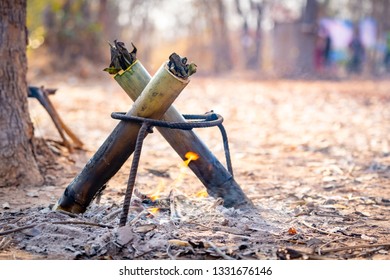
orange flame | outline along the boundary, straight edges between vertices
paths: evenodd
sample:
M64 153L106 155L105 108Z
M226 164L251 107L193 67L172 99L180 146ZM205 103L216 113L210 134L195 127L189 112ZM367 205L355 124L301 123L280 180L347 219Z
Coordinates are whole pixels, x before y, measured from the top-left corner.
M160 192L157 192L151 195L149 196L151 197L149 197L152 202L154 202L160 198Z
M180 166L180 172L178 176L175 180L173 184L173 186L174 188L180 185L183 180L188 168L189 163L194 160L196 160L200 157L199 156L197 153L189 151L185 154L185 158L188 160L184 160L182 164Z
M204 198L208 197L208 194L206 190L202 190L198 191L195 195L195 197L200 198Z
M148 208L148 212L151 214L155 215L156 214L160 211L160 209L156 207L151 207L153 208Z
M180 172L177 177L174 181L172 185L173 189L174 189L180 185L182 183L186 173L187 172L189 163L192 161L199 159L199 155L197 153L189 151L185 155L186 160L185 160L179 165L180 171Z
M161 196L160 195L161 192L164 188L164 182L162 181L161 180L153 194L148 195L149 199L154 202L154 201L158 200Z
M185 155L185 159L186 158L188 159L184 161L185 166L188 166L191 161L199 159L199 155L197 153L189 151L189 153L188 151Z

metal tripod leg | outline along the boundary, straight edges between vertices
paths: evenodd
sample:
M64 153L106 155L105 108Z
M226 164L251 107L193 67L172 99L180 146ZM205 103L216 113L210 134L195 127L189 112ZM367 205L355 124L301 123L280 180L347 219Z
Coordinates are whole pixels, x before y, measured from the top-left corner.
M132 195L134 188L139 162L142 148L143 142L145 138L148 133L150 126L149 122L143 122L138 134L131 167L130 172L129 178L125 195L122 212L120 219L119 227L125 226L127 222L127 218L130 206Z

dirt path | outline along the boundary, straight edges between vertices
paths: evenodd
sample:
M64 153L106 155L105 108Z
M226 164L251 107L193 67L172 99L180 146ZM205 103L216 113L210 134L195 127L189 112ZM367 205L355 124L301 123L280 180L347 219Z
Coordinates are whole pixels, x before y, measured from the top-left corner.
M159 189L165 198L174 189L169 201L179 213L173 217L172 209L153 214L138 215L146 206L140 202L134 207L132 215L138 219L132 227L117 231L117 216L109 216L120 208L129 172L130 160L110 182L98 205L94 204L84 215L73 217L51 212L48 206L56 202L66 186L104 140L117 122L109 117L112 111L127 111L132 103L115 82L104 76L100 81L81 82L75 78L40 83L60 89L52 100L68 124L86 144L87 152L79 151L71 155L62 147L52 145L64 167L62 171L54 171L53 185L37 188L25 187L0 189L0 207L5 208L0 217L0 232L25 225L34 227L0 237L0 258L147 258L173 258L196 259L219 258L251 259L316 258L347 259L389 259L390 237L390 109L390 81L307 82L299 81L263 81L194 78L175 103L181 113L203 113L212 109L223 116L229 137L236 180L258 207L257 211L243 212L223 208L212 198L195 198L194 194L204 189L196 177L188 171L181 170L179 158L158 133L151 134L145 141L136 187L141 193L151 193ZM31 99L30 108L37 136L53 139L59 139L54 127L38 103ZM218 130L213 128L196 131L209 147L223 163L223 148ZM106 224L114 229L72 224L73 220ZM53 224L56 220L65 224Z

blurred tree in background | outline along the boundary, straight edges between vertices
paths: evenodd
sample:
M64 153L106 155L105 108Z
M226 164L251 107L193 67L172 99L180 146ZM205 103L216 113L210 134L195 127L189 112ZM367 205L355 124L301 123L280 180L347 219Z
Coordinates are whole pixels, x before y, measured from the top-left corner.
M242 27L240 36L242 48L242 52L245 60L245 66L249 69L259 69L261 62L262 25L263 15L263 9L266 3L250 1L235 0L235 5L237 13L241 18L242 22ZM255 26L251 28L250 25L251 17L254 18ZM252 29L255 32L251 32Z
M51 57L57 69L68 69L76 66L76 62L88 60L96 65L108 61L107 41L119 39L129 45L132 41L139 49L139 57L148 68L154 70L174 51L186 55L199 64L199 73L223 73L231 71L255 71L260 74L271 75L278 77L293 76L305 77L315 74L314 59L315 46L318 34L318 26L321 19L330 18L348 20L355 25L365 18L371 17L375 20L377 28L378 46L370 50L371 68L370 72L374 73L383 52L380 43L390 29L389 12L390 1L386 0L215 0L184 0L180 1L168 0L29 0L27 24L30 32L30 50L44 48Z
M212 40L210 43L211 45L213 61L213 69L215 73L219 73L223 72L228 71L233 68L233 63L231 53L231 45L229 36L228 19L227 9L223 0L218 0L212 1L202 0L198 6L199 10L200 8L205 16L206 26L210 28L210 32Z
M32 48L45 47L48 53L52 55L52 63L56 69L62 70L71 68L77 66L78 59L86 59L92 61L99 62L105 59L103 46L107 46L107 40L114 38L110 34L115 34L117 23L117 5L109 5L115 1L101 0L97 1L87 0L28 0L28 11L27 24L30 31L30 45Z

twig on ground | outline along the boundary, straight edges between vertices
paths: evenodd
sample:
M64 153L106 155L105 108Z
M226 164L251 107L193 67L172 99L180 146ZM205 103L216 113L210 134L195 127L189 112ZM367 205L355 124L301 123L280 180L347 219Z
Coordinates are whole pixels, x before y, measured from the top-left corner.
M13 217L14 221L12 221L12 224L14 224L18 222L18 221L22 219L22 217ZM11 225L10 224L10 222L6 222L8 223L4 223L0 225L0 228L6 225L7 226Z
M203 242L207 244L214 249L216 253L224 259L227 260L236 260L236 259L229 256L222 252L213 242L209 241L207 241Z
M109 221L110 220L116 216L123 211L121 210L123 209L118 209L116 210L104 217L105 222L106 221Z
M61 214L63 214L70 217L74 218L78 217L78 215L73 213L58 209L58 210L55 211Z
M359 249L369 248L382 247L390 247L390 243L383 243L381 244L366 244L349 246L334 248L327 249L321 250L322 255L323 254L336 252L348 250Z
M93 226L107 228L113 229L114 227L110 225L98 223L87 222L83 221L57 221L59 222L54 222L51 224L77 224L82 225Z
M330 241L325 243L326 244L321 245L320 247L315 250L318 251L318 254L321 255L321 252L322 248L323 248L328 245L334 242L340 241L346 239L348 239L348 237L340 237L340 238L333 240Z
M7 237L5 237L1 239L0 244L0 250L4 249L4 247L5 249L7 245L11 242L11 238Z
M180 254L180 252L174 255L171 253L171 246L173 245L169 244L166 251L167 254L171 260L176 260L178 255Z
M319 229L319 228L314 227L310 225L304 221L302 221L298 222L304 225L309 228L324 234L336 236L340 237L344 237L342 235L334 233Z
M134 255L133 259L139 258L145 256L145 255L155 251L155 249L151 249L153 250L149 250L142 252L138 255ZM137 252L139 252L138 249Z
M209 212L211 210L215 210L215 208L219 206L224 204L224 200L220 197L218 197L213 203L213 204L208 207Z
M0 218L0 222L8 220L11 220L16 218L18 217L3 217L5 218Z
M230 229L228 228L224 229L220 227L212 227L201 224L200 223L192 222L188 221L190 222L187 223L195 225L200 226L208 230L215 232L220 232L237 237L250 240L257 240L258 238L253 237L245 235L243 234L245 233L240 233L234 232L234 228Z
M0 232L0 236L4 236L9 234L27 229L33 228L37 226L51 224L53 225L58 224L77 224L81 225L94 226L106 228L114 228L113 226L104 224L87 222L83 221L55 221L57 222L45 223L33 224L16 228L13 229Z
M179 212L178 212L176 207L174 191L172 189L169 195L170 205L170 218L173 223L174 224L179 223L182 217Z
M15 232L21 231L27 229L32 228L38 225L39 224L32 224L34 225L22 226L24 227L15 228L13 229L0 232L0 236L4 236Z
M150 213L145 209L141 211L135 218L130 221L129 225L131 226L135 224L142 216L148 213Z
M355 257L362 257L364 258L372 255L378 251L382 249L382 247L378 247L380 248L369 249L371 250L367 250L364 252L359 253L361 254L356 254Z

